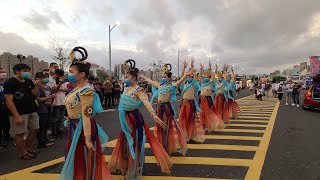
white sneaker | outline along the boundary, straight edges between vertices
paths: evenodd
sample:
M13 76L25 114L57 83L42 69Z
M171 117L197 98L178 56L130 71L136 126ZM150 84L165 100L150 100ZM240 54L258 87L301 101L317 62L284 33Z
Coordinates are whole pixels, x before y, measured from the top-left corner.
M293 104L292 102L292 106L295 106L294 102Z
M288 103L286 103L286 106L288 106Z
M299 108L299 104L297 104L298 109Z

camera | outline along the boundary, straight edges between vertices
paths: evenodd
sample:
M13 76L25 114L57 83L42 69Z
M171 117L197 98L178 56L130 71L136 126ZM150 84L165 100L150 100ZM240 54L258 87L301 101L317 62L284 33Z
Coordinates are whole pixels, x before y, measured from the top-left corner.
M61 83L60 78L64 76L64 71L61 69L56 69L55 71L56 79L56 83L57 85Z

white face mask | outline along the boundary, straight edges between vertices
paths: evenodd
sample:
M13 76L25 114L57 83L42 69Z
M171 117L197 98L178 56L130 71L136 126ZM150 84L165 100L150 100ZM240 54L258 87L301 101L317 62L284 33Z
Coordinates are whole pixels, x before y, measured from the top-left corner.
M6 79L7 75L6 73L0 73L0 79Z

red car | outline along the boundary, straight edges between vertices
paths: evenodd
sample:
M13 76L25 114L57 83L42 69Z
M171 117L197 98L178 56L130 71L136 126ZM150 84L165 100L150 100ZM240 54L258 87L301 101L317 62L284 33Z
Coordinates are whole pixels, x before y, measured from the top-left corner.
M320 83L318 78L314 78L314 84L311 86L309 90L307 90L304 96L304 102L303 107L304 109L311 108L316 108L320 109Z

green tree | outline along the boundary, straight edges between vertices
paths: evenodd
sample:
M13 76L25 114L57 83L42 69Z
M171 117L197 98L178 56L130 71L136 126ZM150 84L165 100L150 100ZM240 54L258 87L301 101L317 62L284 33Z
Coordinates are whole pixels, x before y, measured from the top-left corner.
M102 79L106 79L108 76L106 72L102 70L98 69L97 69L96 73L98 74L96 75Z
M273 78L273 82L275 82L286 81L286 77L280 76L274 76Z

